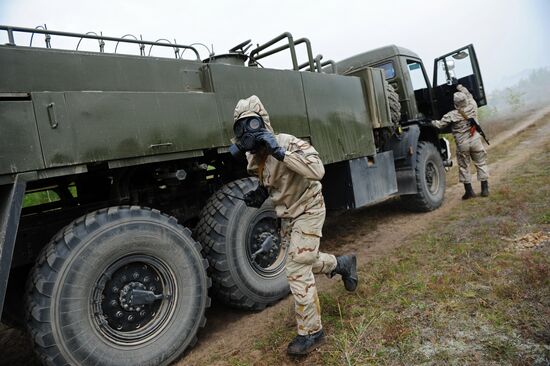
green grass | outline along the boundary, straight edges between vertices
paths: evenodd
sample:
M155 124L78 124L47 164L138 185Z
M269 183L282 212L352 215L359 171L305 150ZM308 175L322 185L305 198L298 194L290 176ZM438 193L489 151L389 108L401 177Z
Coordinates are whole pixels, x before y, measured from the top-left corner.
M361 284L356 293L349 294L339 287L320 294L325 331L328 336L327 344L307 358L292 360L305 364L344 365L485 364L511 365L530 364L544 364L550 360L550 243L537 250L519 251L510 246L514 239L527 233L550 230L550 143L543 154L537 155L492 189L492 195L486 199L480 198L461 203L450 216L433 223L432 227L384 258L377 259L360 269ZM275 327L263 338L257 340L255 346L264 356L259 364L281 364L290 360L285 356L285 347L294 335L294 320L291 312L285 312ZM258 364L258 360L243 354L238 357L241 363Z
M47 191L43 191L28 193L26 193L24 199L23 203L23 207L27 207L34 206L46 203L55 202L60 200L59 196L54 191L50 190L45 190Z
M60 196L52 189L48 190L26 193L23 202L23 207L28 207L35 206L47 203L55 202L60 201ZM68 187L69 191L73 197L77 198L77 191L76 186L73 185Z

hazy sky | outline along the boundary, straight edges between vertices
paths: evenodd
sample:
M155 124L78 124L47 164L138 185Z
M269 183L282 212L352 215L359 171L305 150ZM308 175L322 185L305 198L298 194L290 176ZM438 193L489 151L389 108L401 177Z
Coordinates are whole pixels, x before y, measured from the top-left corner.
M361 1L308 0L246 1L182 0L178 1L112 0L77 1L73 0L0 0L0 24L33 27L46 23L49 29L75 32L102 31L104 35L119 36L131 33L153 41L160 38L177 39L178 43L187 44L199 42L214 46L215 53L223 53L241 41L251 38L254 43L263 43L287 30L297 38L306 37L311 40L315 54L322 53L326 59L340 60L367 50L389 44L396 44L411 49L420 55L431 75L433 58L472 42L475 46L486 86L489 91L513 82L524 70L550 65L550 0L511 0L415 1L411 0ZM0 42L6 43L6 35L0 35ZM92 43L88 43L88 49L97 46ZM37 42L43 42L43 37L37 37Z

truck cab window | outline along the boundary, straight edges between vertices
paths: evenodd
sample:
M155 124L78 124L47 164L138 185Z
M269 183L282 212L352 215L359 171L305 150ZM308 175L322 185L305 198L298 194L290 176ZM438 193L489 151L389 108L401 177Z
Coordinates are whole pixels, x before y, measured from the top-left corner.
M446 84L448 79L446 73L445 67L443 58L437 61L437 85L433 85L436 86L440 86Z
M427 82L425 78L422 70L422 66L419 62L413 61L407 61L407 63L412 84L414 90L427 89Z
M429 116L431 113L431 103L430 95L428 87L428 83L425 76L422 65L420 62L413 60L407 60L407 64L412 85L414 92L416 102L418 111L421 115L417 117Z
M393 64L394 63L390 61L385 63L372 66L375 68L380 68L384 70L384 73L386 80L389 80L394 78L396 74L395 71Z
M470 75L474 74L471 61L469 56L467 52L463 51L454 55L438 60L437 65L437 86L445 84L451 78L456 78L460 83L460 79L464 79ZM445 68L444 62L447 64ZM447 75L446 68L449 74Z

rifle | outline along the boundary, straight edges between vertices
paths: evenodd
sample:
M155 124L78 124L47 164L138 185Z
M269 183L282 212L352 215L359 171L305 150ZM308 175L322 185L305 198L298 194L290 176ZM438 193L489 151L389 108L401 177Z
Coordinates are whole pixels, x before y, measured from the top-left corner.
M487 144L487 145L491 145L490 144L486 136L479 123L473 118L468 118L468 122L469 121L471 126L481 135Z
M470 127L471 134L472 136L474 131L477 131L483 138L487 144L487 145L491 145L490 144L485 134L480 125L475 118L469 118L466 114L465 112L460 109L458 109L458 111L464 119L468 121L470 123L471 129Z

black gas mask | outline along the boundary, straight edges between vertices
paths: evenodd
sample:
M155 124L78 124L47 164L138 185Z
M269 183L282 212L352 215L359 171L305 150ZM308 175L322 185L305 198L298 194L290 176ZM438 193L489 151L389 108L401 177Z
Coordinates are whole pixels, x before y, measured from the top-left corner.
M258 148L261 144L256 137L261 133L265 131L266 127L263 119L259 116L248 116L250 117L239 118L234 124L233 128L236 142L228 148L233 157L237 158L241 156L246 152L255 153Z

